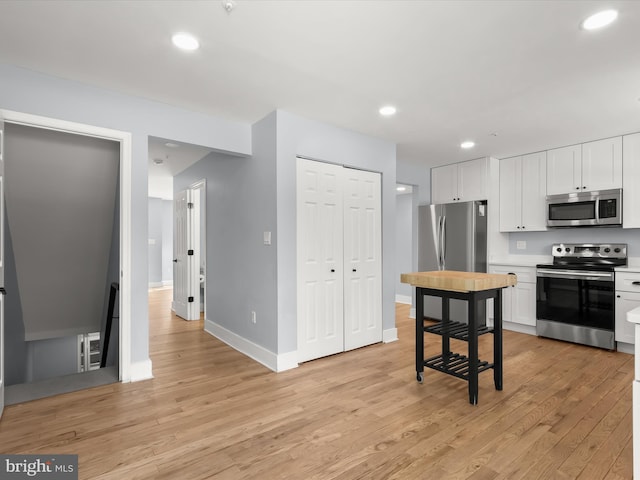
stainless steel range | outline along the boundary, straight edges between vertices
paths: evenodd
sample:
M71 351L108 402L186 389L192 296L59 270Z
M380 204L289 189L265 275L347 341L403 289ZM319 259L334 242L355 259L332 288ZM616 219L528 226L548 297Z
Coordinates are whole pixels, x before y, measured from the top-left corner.
M614 331L615 325L615 267L627 265L627 244L554 244L552 248L553 264L537 264L537 299L536 303L537 323L537 334L541 336L609 349L615 349Z

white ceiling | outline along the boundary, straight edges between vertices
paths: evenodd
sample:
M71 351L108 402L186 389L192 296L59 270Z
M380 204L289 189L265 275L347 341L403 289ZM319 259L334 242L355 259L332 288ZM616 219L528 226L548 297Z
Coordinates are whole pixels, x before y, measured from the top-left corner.
M236 0L236 8L228 15L221 1L4 1L0 1L0 61L242 122L253 123L276 108L396 142L398 160L431 166L490 155L501 158L640 130L640 1L525 0L417 1L264 1ZM586 16L605 7L619 9L619 19L609 28L592 33L580 29L579 24ZM172 47L170 37L177 31L189 31L200 39L201 49L188 54ZM396 105L399 113L394 118L381 118L376 111L387 102ZM458 145L468 138L477 142L475 149L463 152Z
M200 160L212 151L210 148L191 144L187 144L173 140L156 137L149 137L148 146L148 151L149 155L148 162L148 181L149 187L148 196L153 197L167 199L173 199L173 177L194 163ZM158 159L162 161L162 165L157 163Z

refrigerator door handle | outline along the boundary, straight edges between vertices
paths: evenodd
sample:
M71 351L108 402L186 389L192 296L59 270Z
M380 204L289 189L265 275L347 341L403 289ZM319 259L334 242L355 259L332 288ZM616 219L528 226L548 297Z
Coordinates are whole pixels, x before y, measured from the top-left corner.
M446 216L442 216L440 236L440 255L441 259L440 264L440 270L445 270L445 264L446 252L445 248L446 244L446 236L445 232L446 222Z
M438 220L436 234L436 243L437 265L437 269L442 270L441 238L442 226L442 216L438 216Z

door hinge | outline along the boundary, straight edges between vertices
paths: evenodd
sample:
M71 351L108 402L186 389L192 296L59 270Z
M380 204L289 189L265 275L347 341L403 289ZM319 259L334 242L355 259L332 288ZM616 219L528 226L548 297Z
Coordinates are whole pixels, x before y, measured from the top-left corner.
M191 202L188 202L187 205L188 209L192 209L194 206L195 205Z
M189 249L187 253L190 256L194 255L194 251L193 249Z
M188 298L188 302L190 303L194 302L194 298L195 297L191 296L189 297Z

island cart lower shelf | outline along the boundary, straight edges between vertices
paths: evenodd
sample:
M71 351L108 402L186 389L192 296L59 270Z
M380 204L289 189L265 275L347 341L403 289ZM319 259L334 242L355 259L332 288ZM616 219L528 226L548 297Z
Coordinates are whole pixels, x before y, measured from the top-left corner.
M502 353L502 288L516 283L515 275L497 275L476 273L440 271L436 272L422 272L415 274L402 274L403 283L410 283L416 287L416 366L417 380L422 384L425 367L468 381L469 402L474 405L478 403L478 374L483 371L493 369L494 373L494 383L496 390L502 390L503 384ZM433 325L424 326L424 297L428 295L442 298L442 321ZM451 298L468 301L468 324L450 321L449 304ZM485 334L493 334L493 363L478 359L478 337ZM434 334L441 337L442 354L424 359L424 333ZM446 274L454 275L456 280L460 277L492 281L483 283L466 283L462 286L457 284L441 286L436 281L437 288L424 287L419 284L432 285L434 276L439 281ZM494 299L494 327L486 327L484 319L478 319L478 302ZM450 351L450 338L466 341L469 347L467 356ZM467 291L460 291L452 288L467 288Z

